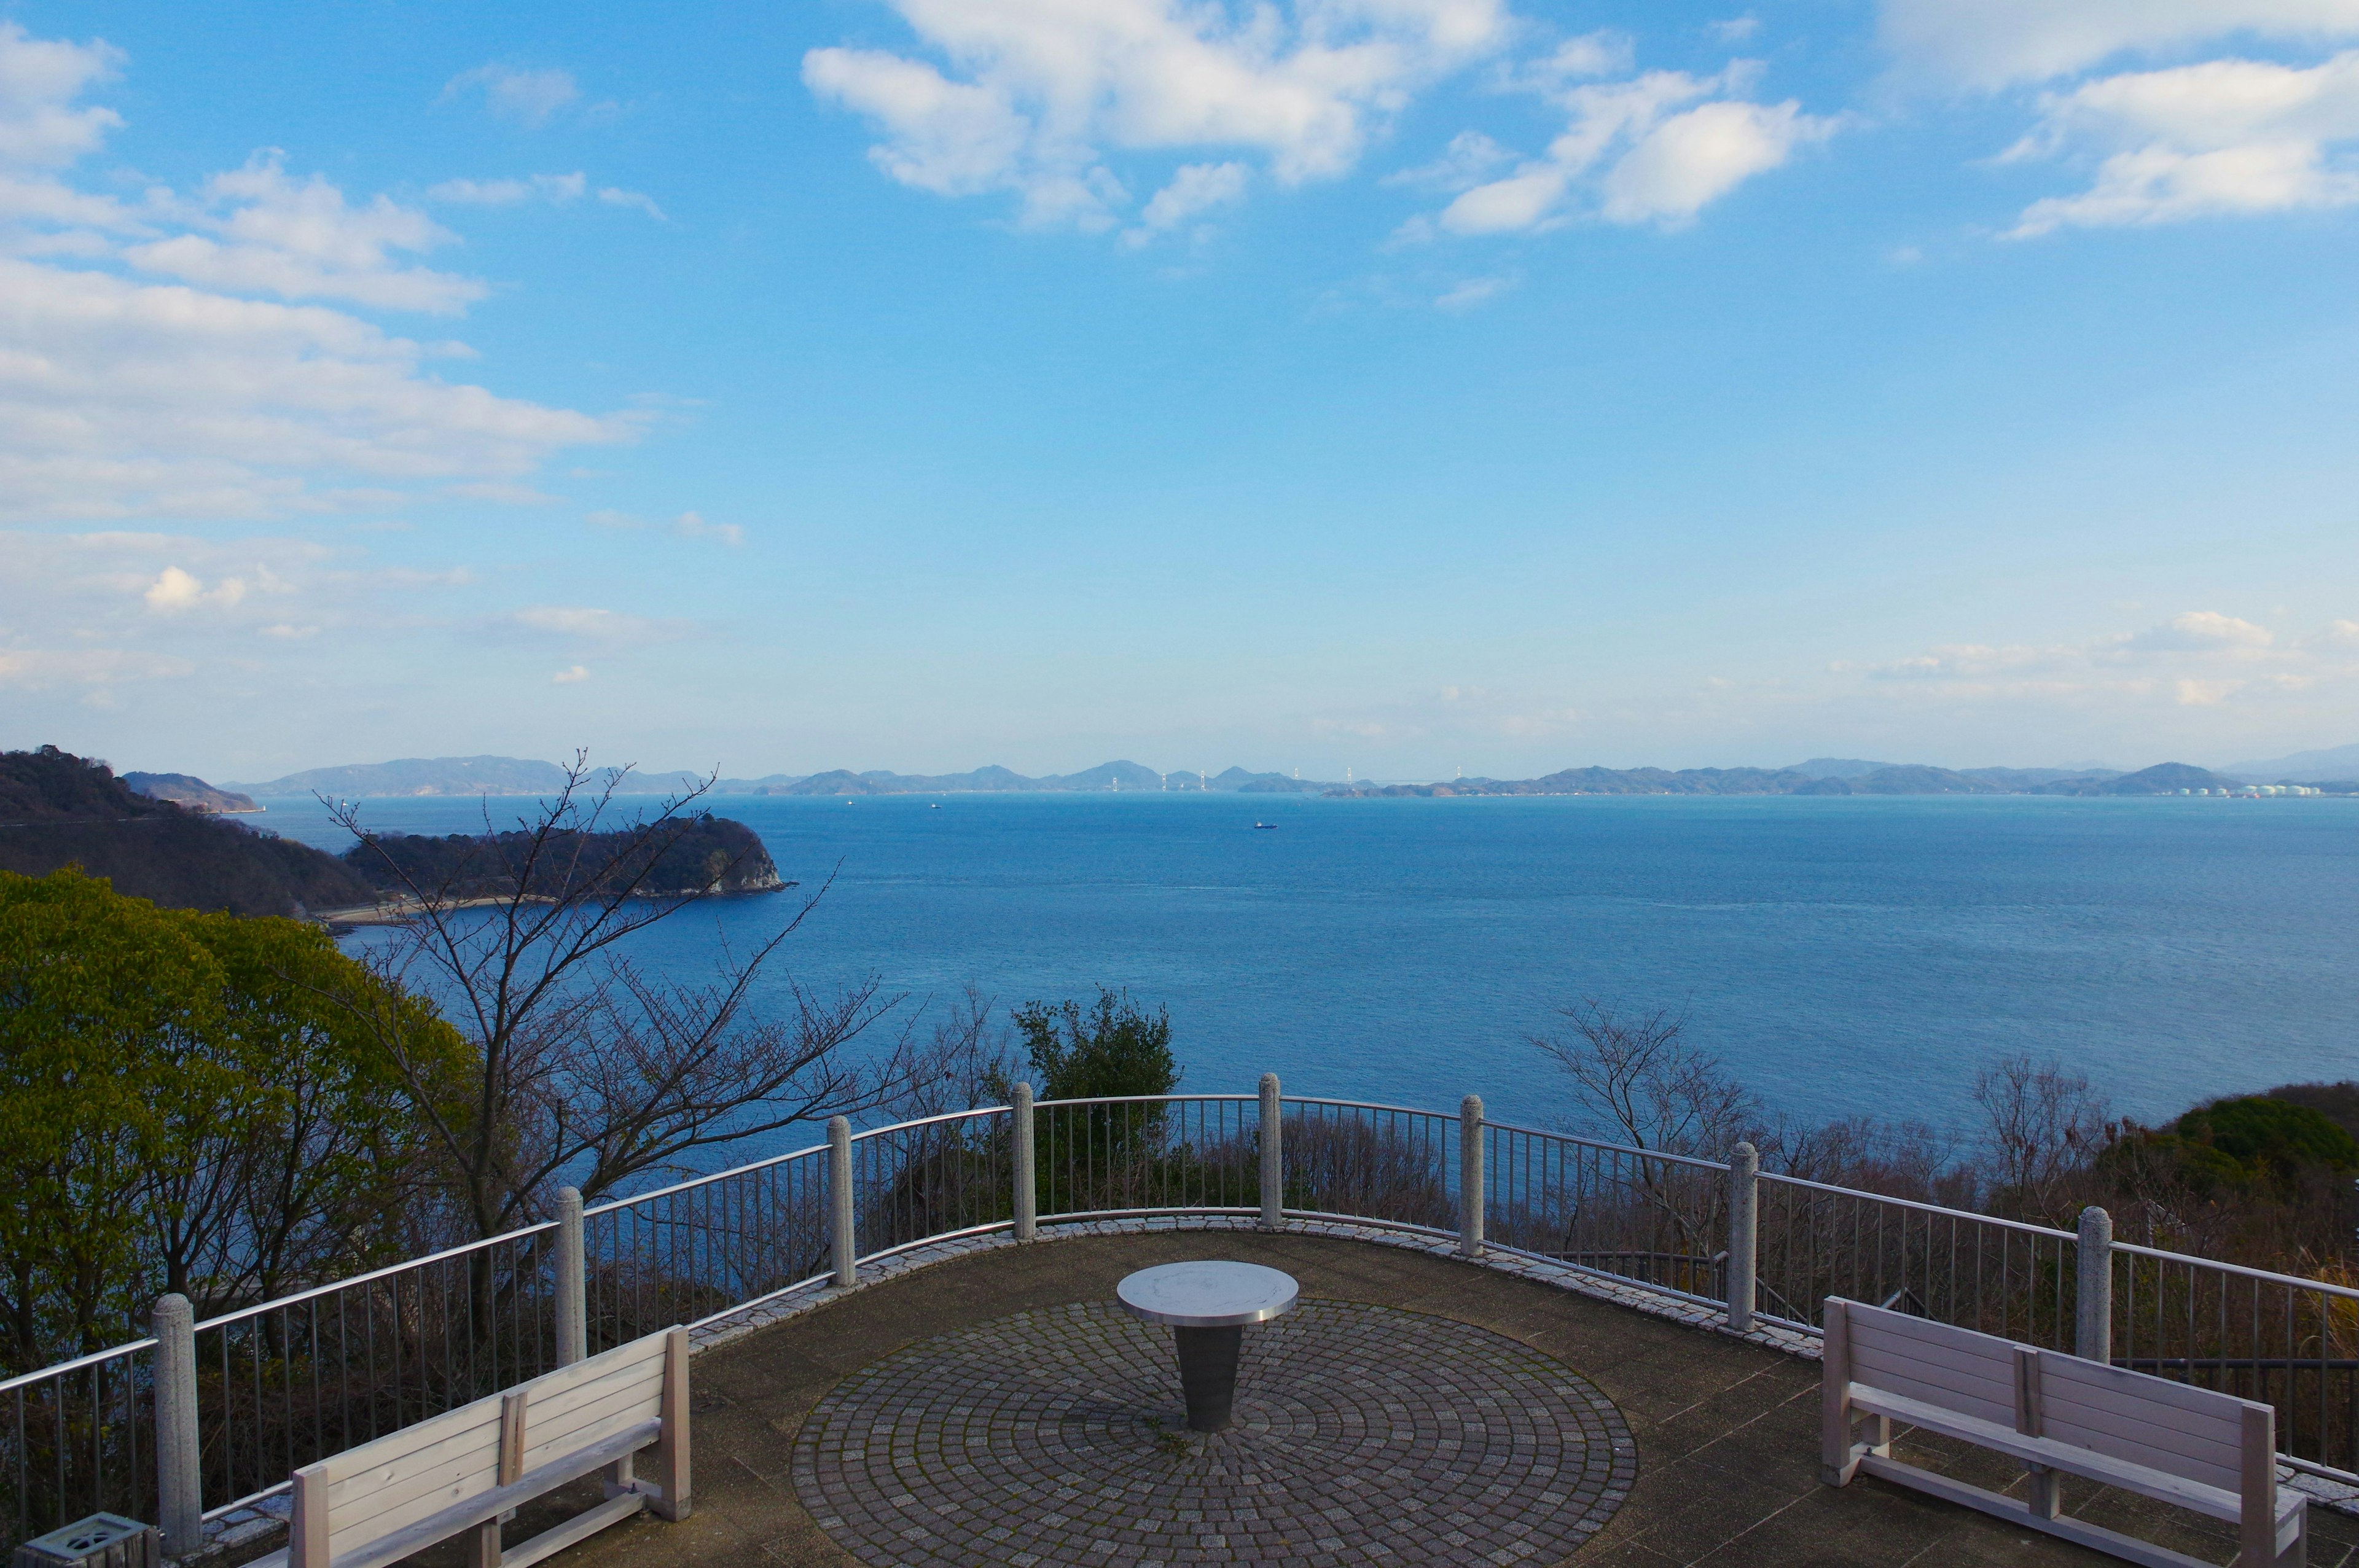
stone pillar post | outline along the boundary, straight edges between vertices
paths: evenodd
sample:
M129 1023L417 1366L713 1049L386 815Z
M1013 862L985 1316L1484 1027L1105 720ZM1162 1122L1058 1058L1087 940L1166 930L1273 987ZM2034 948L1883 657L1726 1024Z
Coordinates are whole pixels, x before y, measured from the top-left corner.
M1756 1148L1747 1141L1734 1145L1729 1173L1726 1271L1727 1327L1737 1333L1749 1332L1753 1325L1757 1277L1757 1228L1758 1157Z
M2107 1210L2092 1205L2082 1210L2078 1223L2077 1295L2075 1356L2100 1362L2110 1361L2113 1223Z
M1282 1143L1282 1108L1280 1080L1275 1073L1264 1074L1259 1080L1259 1162L1260 1226L1266 1229L1277 1229L1283 1224L1284 1173Z
M578 1187L562 1186L558 1193L555 1272L557 1359L560 1366L573 1365L587 1357L586 1297L586 1260L582 1198Z
M196 1355L193 1338L194 1317L191 1304L185 1295L171 1292L159 1298L152 1309L151 1330L157 1342L154 1368L155 1422L160 1522L165 1553L181 1558L199 1552L204 1543Z
M836 1115L827 1122L830 1149L830 1184L834 1286L848 1289L857 1281L856 1208L853 1170L850 1125L847 1118Z
M1014 1237L1018 1242L1028 1242L1036 1238L1038 1195L1036 1160L1034 1090L1028 1083L1015 1084L1011 1097Z
M1467 1259L1481 1258L1484 1245L1484 1104L1479 1096L1468 1095L1462 1099L1461 1117L1460 1226L1459 1252Z

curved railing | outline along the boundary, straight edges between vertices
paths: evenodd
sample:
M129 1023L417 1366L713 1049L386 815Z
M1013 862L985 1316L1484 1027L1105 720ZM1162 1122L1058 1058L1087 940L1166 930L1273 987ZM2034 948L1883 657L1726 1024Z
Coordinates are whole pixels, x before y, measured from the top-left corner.
M158 1379L160 1343L153 1336L0 1382L0 1520L16 1542L93 1510L168 1519L177 1495L214 1519L284 1489L292 1469L637 1335L675 1323L707 1324L857 1279L863 1268L946 1239L1113 1217L1205 1215L1347 1221L1522 1257L1808 1335L1827 1295L1875 1302L2056 1349L2075 1351L2089 1290L2115 1362L2274 1401L2288 1463L2359 1481L2359 1290L2125 1245L2112 1247L2110 1270L2082 1271L2076 1234L1487 1119L1472 1098L1456 1113L1322 1098L1280 1097L1271 1078L1261 1094L1125 1097L992 1106L859 1130L833 1126L829 1141L599 1205L554 1220L256 1304L197 1324L187 1343L195 1380ZM192 1400L199 1440L195 1474L158 1475L158 1389L164 1420Z

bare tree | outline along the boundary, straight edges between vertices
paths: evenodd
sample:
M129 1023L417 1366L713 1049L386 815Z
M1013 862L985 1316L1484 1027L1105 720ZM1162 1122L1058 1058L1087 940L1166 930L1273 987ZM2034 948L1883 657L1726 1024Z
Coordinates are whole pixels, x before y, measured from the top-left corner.
M662 799L654 811L622 822L614 794L627 769L595 774L578 752L561 789L508 833L493 833L487 802L484 835L429 877L363 825L353 805L331 802L333 816L386 870L404 917L395 939L369 958L383 979L433 999L473 1048L467 1083L453 1085L408 1054L397 1029L380 1031L432 1132L467 1229L488 1237L543 1215L549 1184L570 1174L587 1198L609 1194L643 1173L678 1169L693 1151L823 1116L870 1110L943 1075L938 1053L906 1031L862 1061L846 1048L898 1006L872 979L829 998L789 984L790 1006L772 1017L754 1000L763 966L819 903L823 885L774 935L739 954L715 931L712 978L701 982L657 977L635 965L619 945L702 901L734 868L701 876L690 889L664 888L655 878L665 853L699 825L694 808L712 781ZM955 1031L933 1046L953 1052L963 1038Z
M1768 1136L1768 1126L1757 1096L1730 1075L1719 1059L1683 1040L1684 1021L1665 1010L1630 1016L1592 998L1557 1008L1568 1027L1562 1033L1527 1036L1528 1043L1555 1060L1577 1085L1589 1128L1613 1141L1659 1152L1723 1159L1735 1141Z
M2094 1161L2107 1143L2110 1119L2107 1106L2086 1077L2066 1072L2058 1063L2038 1064L2027 1055L2017 1055L1985 1067L1978 1076L1973 1096L1985 1116L1985 1137L1992 1180L1991 1207L2036 1222L2071 1228L2088 1196Z

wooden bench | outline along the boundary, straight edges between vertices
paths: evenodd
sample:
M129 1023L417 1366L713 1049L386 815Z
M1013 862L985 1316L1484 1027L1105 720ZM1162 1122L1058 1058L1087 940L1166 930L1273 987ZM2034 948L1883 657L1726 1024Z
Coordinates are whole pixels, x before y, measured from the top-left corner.
M2306 1558L2306 1497L2277 1487L2274 1411L2271 1406L1839 1298L1830 1298L1824 1310L1823 1480L1840 1487L1861 1470L2153 1568L2206 1568L2204 1561L2060 1513L2059 1473L2072 1474L2231 1522L2238 1529L2237 1568L2300 1568ZM1888 1446L1894 1422L2012 1455L2030 1472L2027 1500L1992 1492L1891 1458Z
M523 1568L646 1509L677 1520L690 1512L688 1391L690 1344L686 1329L674 1328L625 1345L295 1471L290 1544L253 1568L379 1568L460 1533L471 1533L470 1568ZM518 1506L603 1469L606 1500L527 1542L503 1550L502 1519ZM634 1455L653 1446L653 1479L634 1476Z

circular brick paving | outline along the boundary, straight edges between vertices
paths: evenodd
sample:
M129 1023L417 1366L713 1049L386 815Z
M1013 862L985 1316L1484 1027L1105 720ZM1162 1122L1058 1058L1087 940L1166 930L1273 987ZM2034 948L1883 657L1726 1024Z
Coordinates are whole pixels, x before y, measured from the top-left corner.
M1635 1446L1618 1412L1594 1387L1566 1367L1504 1336L1453 1320L1355 1303L1307 1300L1292 1315L1246 1330L1234 1427L1215 1435L1187 1433L1169 1333L1096 1303L1035 1310L921 1343L877 1362L831 1390L803 1424L793 1468L799 1494L827 1534L865 1563L875 1565L1279 1563L1496 1564L1557 1563L1586 1541L1622 1502L1636 1475Z

